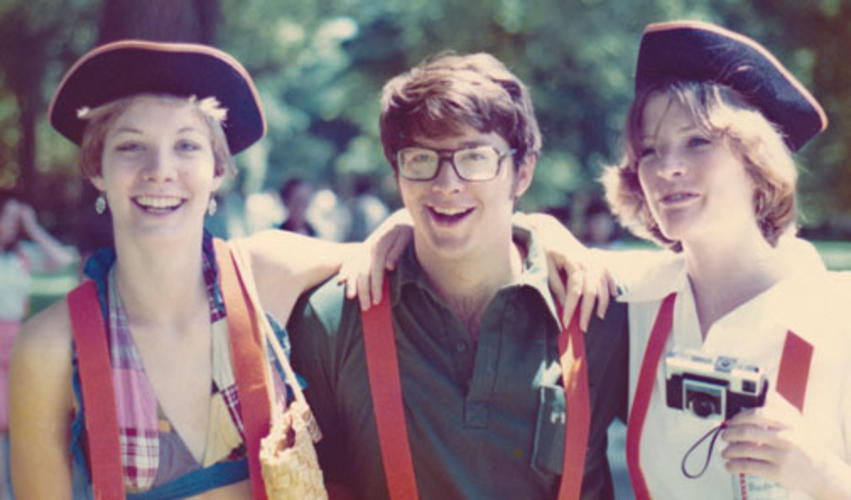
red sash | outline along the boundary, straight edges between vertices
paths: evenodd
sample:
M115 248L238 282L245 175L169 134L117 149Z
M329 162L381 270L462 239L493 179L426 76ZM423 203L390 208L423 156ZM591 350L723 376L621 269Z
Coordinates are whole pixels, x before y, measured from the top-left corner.
M86 281L69 293L67 300L71 319L73 336L76 346L85 417L93 491L96 499L124 499L124 488L116 406L107 341L107 334L98 300L96 286L93 281ZM227 309L227 318L234 370L244 430L253 498L266 499L259 461L259 442L268 433L270 412L263 367L266 361L257 327L247 306L247 296L238 279L227 243L218 239L213 239L220 280L220 285Z
M260 461L260 441L269 433L271 412L264 371L266 361L258 322L254 316L254 310L249 308L250 299L238 275L228 244L222 240L217 238L213 241L219 272L220 285L227 309L227 319L234 374L241 411L253 498L257 500L266 500L266 494Z
M627 462L634 494L637 500L648 500L650 496L640 466L640 445L641 435L655 380L657 368L673 323L673 308L677 293L671 293L664 300L654 323L642 363L634 399L628 420L626 446Z
M673 324L673 312L676 296L675 292L670 294L664 299L654 322L642 362L633 402L628 421L626 448L627 462L635 498L639 500L645 500L651 497L641 470L640 459L640 449L641 435L650 401L659 363ZM786 336L779 369L776 391L801 411L803 406L812 354L813 346L790 330Z
M405 418L388 283L385 278L381 303L362 313L364 339L370 388L387 484L391 500L416 500L418 495ZM583 332L578 327L578 310L567 329L563 328L558 338L558 344L567 409L562 477L558 495L559 500L578 499L580 495L590 422L590 399L588 385L587 359L585 353Z
M88 438L89 458L94 498L111 500L125 497L117 415L106 330L98 300L96 285L92 280L84 282L69 293L67 299L78 362L78 368L85 414L85 426Z

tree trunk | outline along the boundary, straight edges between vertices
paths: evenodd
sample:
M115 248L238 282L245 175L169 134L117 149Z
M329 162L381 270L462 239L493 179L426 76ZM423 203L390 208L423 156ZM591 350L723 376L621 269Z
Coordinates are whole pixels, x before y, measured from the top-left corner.
M16 187L26 201L31 203L35 202L35 186L37 181L36 160L36 128L37 118L42 111L42 107L38 105L38 99L30 92L24 95L18 94L19 115L18 120L21 133L17 151L18 163L20 167L20 177Z
M218 2L214 0L107 0L102 13L100 28L99 44L130 38L161 41L188 42L214 44L215 28L218 16Z

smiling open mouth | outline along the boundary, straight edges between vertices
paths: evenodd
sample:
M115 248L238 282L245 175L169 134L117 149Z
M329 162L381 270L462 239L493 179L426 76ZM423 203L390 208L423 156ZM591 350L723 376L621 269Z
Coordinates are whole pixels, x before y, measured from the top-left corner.
M696 193L684 192L676 192L662 197L661 202L664 204L674 204L683 202L688 201L692 199L697 198L698 195Z
M474 208L473 207L465 208L441 208L430 206L428 206L428 211L438 223L445 224L451 224L460 221L468 215L473 212Z
M182 206L186 201L185 199L177 197L147 196L140 196L132 198L132 200L135 205L147 213L160 214L170 213Z

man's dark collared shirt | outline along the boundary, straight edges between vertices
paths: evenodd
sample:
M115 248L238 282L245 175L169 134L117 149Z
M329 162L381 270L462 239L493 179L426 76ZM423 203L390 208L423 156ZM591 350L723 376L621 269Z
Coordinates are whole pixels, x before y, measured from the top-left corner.
M523 273L517 282L501 288L484 310L477 344L473 342L467 328L436 294L427 281L410 247L390 277L390 292L407 424L420 498L554 498L560 479L563 454L565 406L556 341L560 329L546 277L546 261L527 230L516 230L515 239L526 251ZM343 289L332 279L298 302L289 325L293 346L292 359L296 369L308 382L306 394L325 436L317 448L326 479L346 483L361 497L388 498L368 381L358 301L344 300ZM624 371L620 386L605 388L605 403L592 394L593 420L585 479L594 497L610 496L610 479L605 454L605 430L616 406L625 405L625 333L608 338L590 339L589 351L596 348L604 358L590 372L592 391L599 393L601 379Z

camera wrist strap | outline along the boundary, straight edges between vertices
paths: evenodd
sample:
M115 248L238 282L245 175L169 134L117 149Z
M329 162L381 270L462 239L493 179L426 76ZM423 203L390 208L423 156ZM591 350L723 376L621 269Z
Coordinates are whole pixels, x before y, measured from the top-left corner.
M708 467L713 449L718 436L722 430L726 428L726 422L723 422L708 431L689 448L684 455L681 462L681 471L683 475L690 479L695 479L701 476L705 472ZM688 471L686 463L688 458L698 447L703 441L710 437L711 436L703 466L697 473L693 474Z
M673 324L673 309L676 297L676 291L665 297L654 322L645 352L631 409L628 420L626 446L627 464L634 493L637 500L649 500L650 496L640 465L640 447L641 435L653 389L659 363Z

